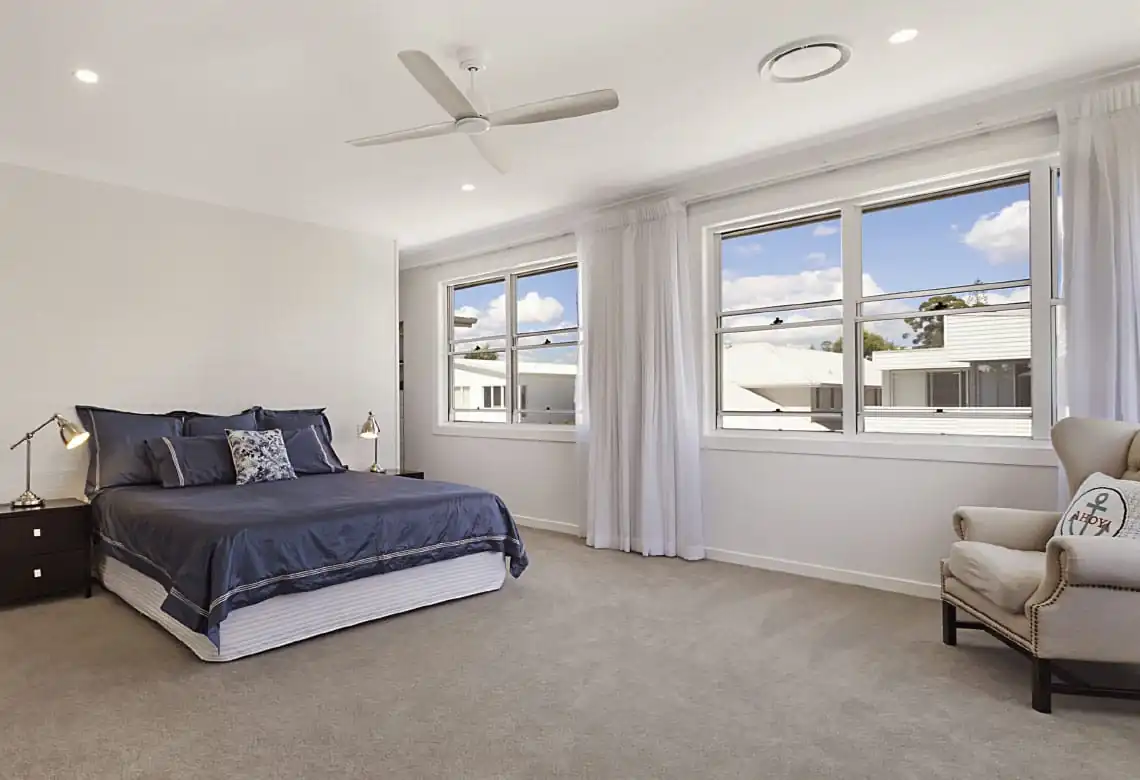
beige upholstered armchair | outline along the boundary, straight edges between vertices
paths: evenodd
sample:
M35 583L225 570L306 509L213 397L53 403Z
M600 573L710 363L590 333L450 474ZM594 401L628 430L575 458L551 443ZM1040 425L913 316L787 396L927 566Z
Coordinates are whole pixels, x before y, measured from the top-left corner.
M1140 699L1140 690L1088 686L1058 663L1069 660L1140 664L1140 540L1084 536L1052 537L1062 514L1053 512L963 506L954 513L954 528L960 539L942 565L943 642L955 646L958 628L982 629L1032 658L1032 704L1036 711L1050 713L1052 693ZM1140 425L1069 417L1053 427L1052 441L1073 493L1089 475L1098 471L1115 478L1140 480ZM957 611L962 610L975 620L959 621Z

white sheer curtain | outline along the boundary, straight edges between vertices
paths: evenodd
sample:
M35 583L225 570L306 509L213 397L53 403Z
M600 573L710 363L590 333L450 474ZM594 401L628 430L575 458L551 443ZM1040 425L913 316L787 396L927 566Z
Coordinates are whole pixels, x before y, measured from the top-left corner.
M1063 219L1063 296L1066 300L1065 355L1061 369L1062 390L1070 415L1140 422L1140 81L1092 93L1061 108Z
M581 442L587 543L593 547L697 559L704 558L696 340L696 297L689 282L687 226L685 207L670 198L607 211L578 230L578 254L584 289Z

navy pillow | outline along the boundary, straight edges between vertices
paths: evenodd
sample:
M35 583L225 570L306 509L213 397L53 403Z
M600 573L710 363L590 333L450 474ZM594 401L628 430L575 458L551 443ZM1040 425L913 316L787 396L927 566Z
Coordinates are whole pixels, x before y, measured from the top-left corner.
M224 436L227 430L258 430L258 424L255 411L251 409L236 415L228 416L209 415L194 413L188 414L185 420L184 435L190 437L221 435Z
M159 481L154 471L145 440L166 436L180 436L183 430L183 420L176 416L132 413L89 406L76 406L76 411L81 423L91 435L89 442L90 460L85 490L90 497L104 488L129 485L152 484Z
M322 431L315 424L301 429L282 432L288 457L297 475L340 473L347 471L347 467L341 462L329 442L325 439Z
M273 410L257 407L256 412L259 430L269 430L278 429L284 431L303 429L311 425L317 425L324 433L328 442L332 441L332 430L324 409Z
M157 473L164 488L172 488L222 484L236 484L236 473L226 435L188 436L159 437L146 440L146 445Z

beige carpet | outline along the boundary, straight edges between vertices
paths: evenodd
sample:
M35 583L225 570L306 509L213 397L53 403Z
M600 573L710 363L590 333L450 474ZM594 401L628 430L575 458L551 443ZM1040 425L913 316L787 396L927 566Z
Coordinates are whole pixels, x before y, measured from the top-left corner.
M854 778L1034 778L1136 778L1140 772L1140 705L1058 697L1054 716L1036 715L1028 706L1028 667L1022 658L986 637L966 633L959 649L940 645L938 603L709 562L690 564L587 550L572 538L527 531L532 570L502 591L363 626L228 665L203 665L173 639L109 594L0 611L0 776L11 780L110 778Z

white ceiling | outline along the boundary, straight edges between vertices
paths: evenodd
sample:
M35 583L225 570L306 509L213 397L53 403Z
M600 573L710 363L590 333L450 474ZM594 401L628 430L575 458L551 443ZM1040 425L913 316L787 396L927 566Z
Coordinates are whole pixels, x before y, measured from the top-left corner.
M582 202L613 197L684 172L902 113L1019 83L1044 82L1126 63L1140 55L1140 4L1130 0L799 0L303 0L0 0L0 160L334 226L384 233L410 247ZM462 137L443 137L372 149L348 148L345 139L439 121L447 117L397 63L397 50L421 47L451 69L456 46L477 43L493 58L480 90L495 108L603 87L618 89L623 105L615 112L551 125L497 129L492 138L513 156L515 173L501 177L486 166ZM760 56L787 41L822 34L837 34L855 47L849 67L821 81L800 85L771 85L755 74ZM915 42L891 47L886 37L903 26L921 30ZM71 78L75 67L96 69L102 82L90 88ZM459 192L464 181L478 185L473 194Z

